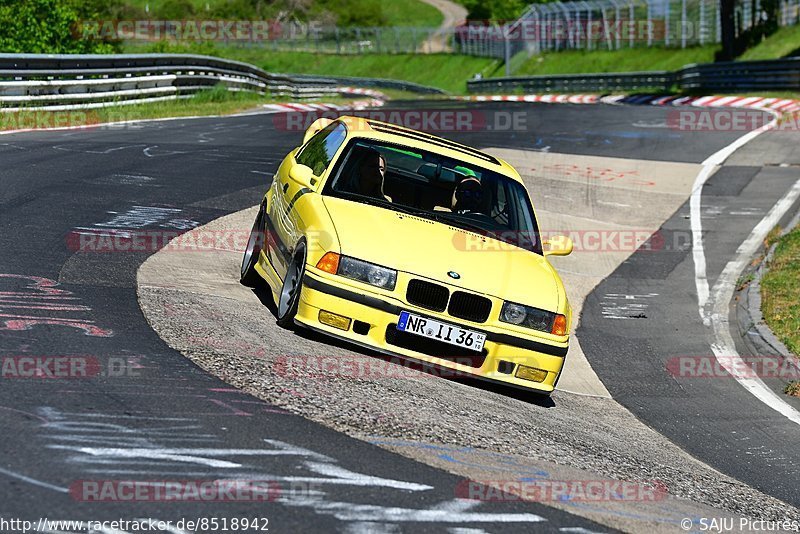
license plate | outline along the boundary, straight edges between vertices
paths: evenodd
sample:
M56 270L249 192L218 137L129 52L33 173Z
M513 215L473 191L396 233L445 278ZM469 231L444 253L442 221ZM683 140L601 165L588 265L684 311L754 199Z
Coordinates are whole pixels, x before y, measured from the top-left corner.
M483 348L485 340L485 334L469 330L403 311L400 315L397 325L397 330L436 340L480 352Z

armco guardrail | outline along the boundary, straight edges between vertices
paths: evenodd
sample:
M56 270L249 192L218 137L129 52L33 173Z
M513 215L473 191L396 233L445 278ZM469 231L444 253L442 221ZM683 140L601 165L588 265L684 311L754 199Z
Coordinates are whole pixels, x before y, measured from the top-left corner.
M677 73L679 78L678 82L681 89L692 90L708 90L732 92L760 90L800 90L800 57L774 60L727 62L687 65Z
M528 91L533 92L585 92L653 90L668 91L675 87L680 90L699 92L706 91L718 91L735 92L759 90L800 90L800 57L772 60L731 62L688 65L676 72L660 71L622 73L610 73L494 78L468 81L468 92L479 93Z
M438 88L431 87L405 81L380 78L371 78L340 76L327 76L323 79L342 85L381 89L392 89L406 91L421 94L432 94L445 95L447 92ZM285 74L295 80L309 81L315 78L307 75L290 74Z
M185 97L221 83L230 90L285 95L295 98L317 97L339 92L334 81L318 79L298 81L285 76L272 75L250 64L206 56L158 54L124 55L67 55L1 54L0 59L0 104L5 111L42 108L53 109L69 109L145 102Z
M480 80L472 80L467 83L469 92L481 93L522 91L527 92L573 92L620 91L654 89L666 91L674 84L675 78L674 73L666 71L648 72L558 75L544 76L491 78Z
M343 93L339 80L322 77L271 74L250 64L208 56L161 54L116 55L68 55L0 54L0 111L32 110L44 108L54 110L100 107L188 97L199 91L221 84L232 90L288 96L293 99L314 98ZM352 78L347 80L349 85L372 86L376 80ZM411 84L404 89L421 91L422 87ZM425 92L436 91L426 87Z

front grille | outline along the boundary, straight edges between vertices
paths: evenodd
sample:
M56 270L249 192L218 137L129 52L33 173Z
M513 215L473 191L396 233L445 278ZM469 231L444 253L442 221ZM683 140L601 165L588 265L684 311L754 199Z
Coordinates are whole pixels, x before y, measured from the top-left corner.
M411 304L442 313L446 308L449 295L449 291L446 287L421 280L414 279L409 282L406 295L407 301Z
M389 324L386 329L385 338L389 344L438 358L452 361L459 364L478 368L482 366L488 353L485 347L480 353L450 344L400 331L396 329L396 324Z
M491 301L485 297L459 291L457 291L452 294L448 308L448 313L454 317L480 323L484 322L488 319L491 308Z

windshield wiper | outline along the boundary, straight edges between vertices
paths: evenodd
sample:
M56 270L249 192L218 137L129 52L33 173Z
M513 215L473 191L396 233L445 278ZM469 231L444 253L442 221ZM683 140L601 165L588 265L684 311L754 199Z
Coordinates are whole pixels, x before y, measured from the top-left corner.
M448 224L479 234L485 237L491 237L491 230L463 220L450 217L441 212L429 212L430 214L436 221Z
M374 206L381 207L392 210L411 215L425 217L430 213L423 210L419 210L408 206L376 198L356 195L348 195L343 198L357 202L363 203Z
M436 220L477 234L484 238L496 240L512 245L519 248L541 254L535 248L536 239L532 243L528 243L522 240L523 234L517 231L503 230L491 230L462 220L449 217L445 214L440 213L436 213L437 217ZM517 235L517 239L513 238ZM538 240L538 233L536 238Z
M355 202L381 207L388 207L392 205L390 202L376 198L372 197L363 196L357 195L349 194L341 197Z
M462 220L449 217L442 212L429 211L383 200L377 198L355 195L349 195L345 198L355 201L407 214L420 217L455 226L471 232L476 233L485 237L492 237L491 230L485 228Z

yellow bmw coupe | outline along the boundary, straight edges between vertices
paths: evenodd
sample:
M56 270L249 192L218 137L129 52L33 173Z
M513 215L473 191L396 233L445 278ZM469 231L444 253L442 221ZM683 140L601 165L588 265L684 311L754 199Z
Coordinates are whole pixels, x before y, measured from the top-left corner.
M568 350L571 311L562 282L546 256L570 254L572 240L561 236L542 243L531 201L518 173L508 163L478 150L439 137L389 124L355 117L341 117L337 120L319 119L306 131L303 145L286 156L262 202L242 261L241 281L248 286L266 280L276 303L278 324L287 328L295 324L388 354L397 355L453 371L550 394L555 388Z

